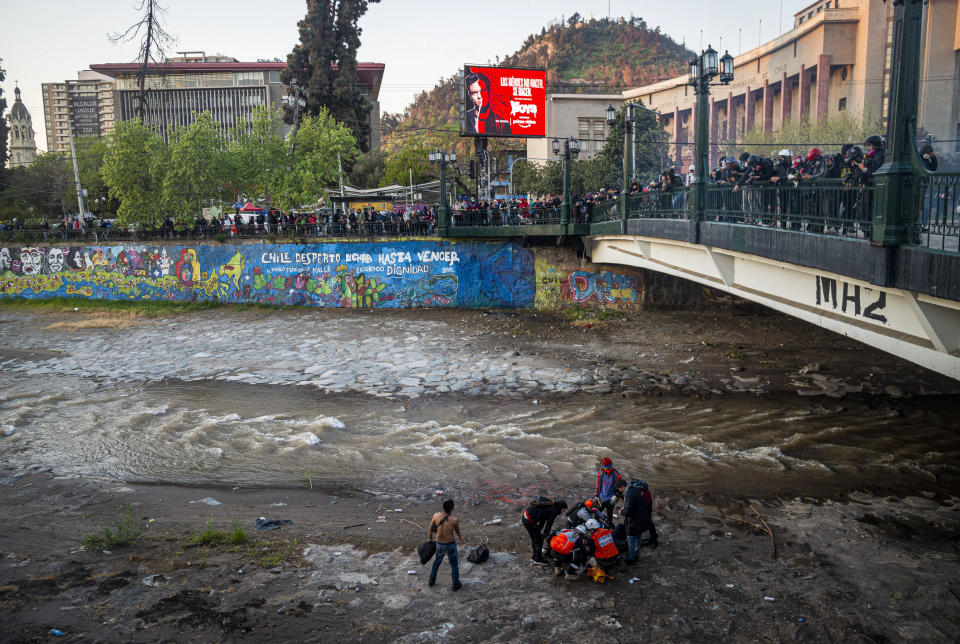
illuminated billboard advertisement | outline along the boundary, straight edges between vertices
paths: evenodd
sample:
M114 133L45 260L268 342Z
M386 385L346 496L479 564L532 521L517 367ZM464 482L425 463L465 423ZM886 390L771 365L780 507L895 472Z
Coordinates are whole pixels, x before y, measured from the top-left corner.
M462 136L519 137L544 137L546 133L545 113L546 93L546 70L465 65L463 79L464 108L460 131Z

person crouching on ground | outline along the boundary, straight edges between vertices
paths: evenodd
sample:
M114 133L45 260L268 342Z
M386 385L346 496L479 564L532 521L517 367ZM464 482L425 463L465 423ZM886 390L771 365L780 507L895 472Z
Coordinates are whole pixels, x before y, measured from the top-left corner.
M463 586L460 582L457 546L456 540L463 542L458 519L452 513L455 505L453 499L447 499L442 503L443 512L434 513L428 531L428 540L433 540L436 533L436 553L428 583L430 587L434 586L439 568L445 556L449 558L451 569L453 592L458 590Z
M601 502L601 506L599 509L606 512L608 525L612 525L613 521L613 508L617 499L617 491L623 478L617 470L613 467L612 460L608 457L602 458L602 468L597 474L597 481L595 495Z
M592 518L602 523L607 520L600 510L600 501L596 499L588 499L579 503L567 513L568 524L570 528L574 528L585 523Z
M540 497L531 502L524 512L521 523L527 531L531 539L532 561L538 563L548 563L543 555L543 547L544 541L551 532L554 521L567 507L567 502L561 499L553 501L544 497Z
M594 557L597 564L604 572L608 573L617 566L619 559L619 551L614 542L613 533L609 529L602 526L596 520L592 519L585 524L589 537L587 548L588 554Z
M566 573L566 579L575 580L579 578L579 573L584 567L588 557L587 552L587 539L588 529L583 525L579 525L574 529L566 529L555 532L549 541L550 555L554 562L556 576L558 577Z
M656 531L651 518L652 499L649 495L647 482L640 480L635 480L626 488L625 503L619 514L627 519L626 529L629 546L627 564L633 564L637 562L639 555L639 550L642 544L642 534L649 530L651 534L649 545L654 548L658 547ZM649 501L644 498L644 492L647 492L647 497Z

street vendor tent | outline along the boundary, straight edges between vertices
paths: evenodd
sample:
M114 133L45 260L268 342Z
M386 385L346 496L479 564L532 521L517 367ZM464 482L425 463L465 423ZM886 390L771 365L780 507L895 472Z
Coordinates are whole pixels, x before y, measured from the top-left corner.
M244 213L251 212L261 212L263 209L254 205L252 202L248 202L239 210Z

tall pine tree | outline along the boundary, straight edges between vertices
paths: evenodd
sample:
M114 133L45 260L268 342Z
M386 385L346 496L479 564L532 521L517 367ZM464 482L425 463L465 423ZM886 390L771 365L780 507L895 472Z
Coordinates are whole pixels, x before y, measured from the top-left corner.
M362 150L367 151L370 145L369 114L371 106L358 87L356 54L360 44L361 29L357 23L365 13L369 4L380 0L307 0L307 12L305 18L299 22L300 42L287 57L287 66L280 79L288 85L294 78L306 91L306 113L316 115L324 107L338 120L351 129ZM293 114L288 111L287 118L292 120Z

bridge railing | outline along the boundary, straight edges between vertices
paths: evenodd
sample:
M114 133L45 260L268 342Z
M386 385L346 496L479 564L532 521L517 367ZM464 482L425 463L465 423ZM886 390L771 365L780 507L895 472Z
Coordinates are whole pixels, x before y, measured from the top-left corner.
M736 189L729 184L712 184L707 186L704 214L705 220L765 227L773 227L821 234L846 236L869 239L872 219L873 186L844 185L838 180L816 180L799 184L780 185L769 183L741 186Z
M920 175L917 186L916 197L918 202L916 226L920 244L935 249L957 252L960 248L960 173L952 174Z
M452 221L454 227L486 227L532 225L550 225L559 224L561 220L560 207L534 208L527 208L510 208L500 209L496 208L468 211L462 210L453 212Z
M667 191L652 190L635 194L629 196L628 215L629 219L657 218L662 219L684 219L689 217L690 193L688 186Z
M621 201L612 199L590 205L590 217L589 222L596 223L619 220L621 217L621 212L619 206Z

